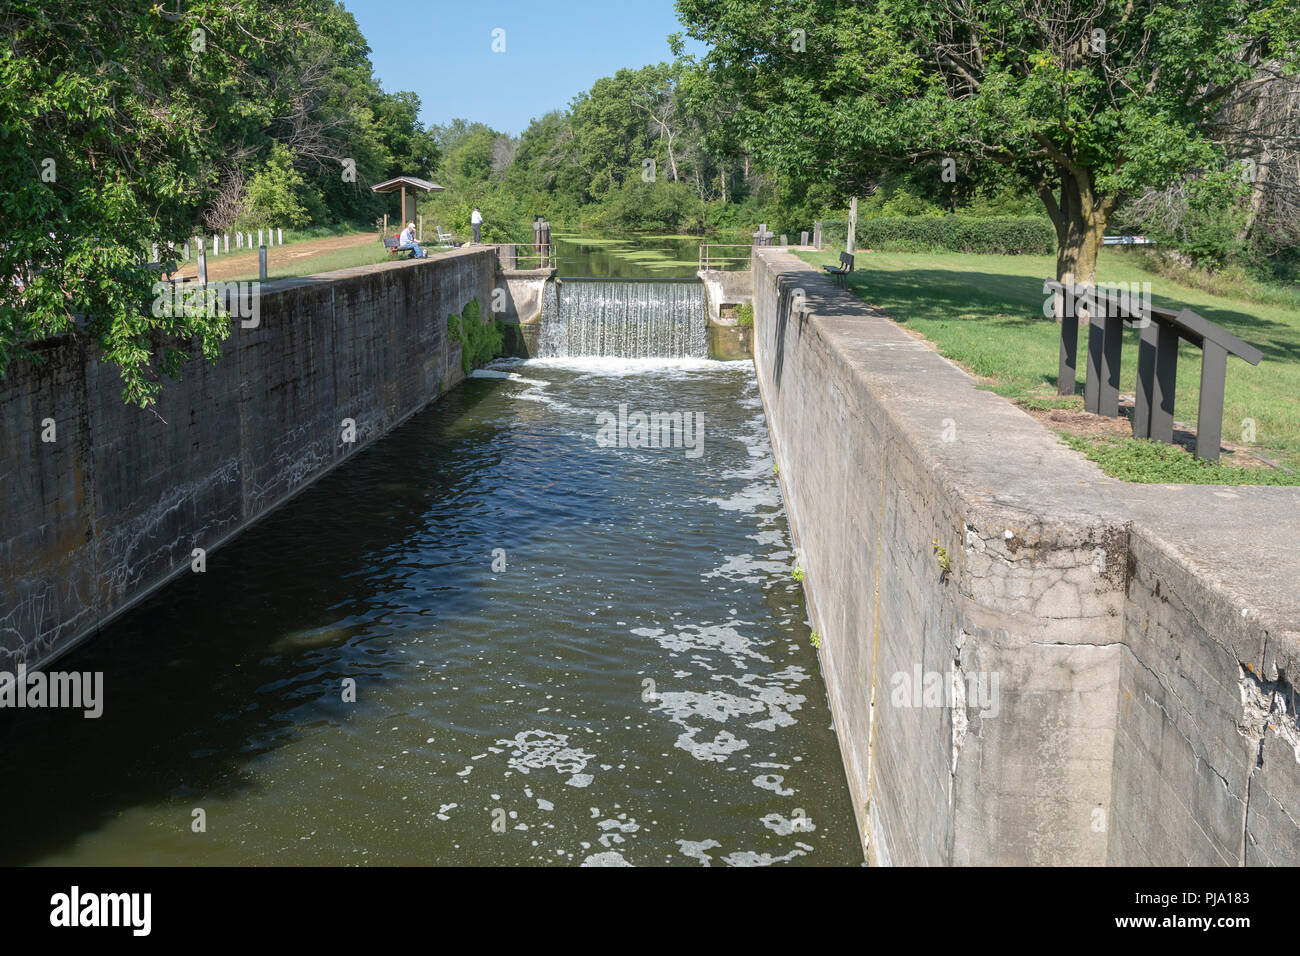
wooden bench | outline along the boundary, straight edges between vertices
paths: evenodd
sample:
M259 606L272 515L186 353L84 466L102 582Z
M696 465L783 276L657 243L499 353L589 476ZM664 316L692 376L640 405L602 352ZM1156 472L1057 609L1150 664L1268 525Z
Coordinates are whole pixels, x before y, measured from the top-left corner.
M382 241L386 250L390 256L402 253L409 253L409 250L402 249L400 246L400 238L397 236L384 237Z
M835 279L839 284L844 285L846 278L854 269L854 256L846 252L841 252L839 256L840 266L823 266L823 269Z

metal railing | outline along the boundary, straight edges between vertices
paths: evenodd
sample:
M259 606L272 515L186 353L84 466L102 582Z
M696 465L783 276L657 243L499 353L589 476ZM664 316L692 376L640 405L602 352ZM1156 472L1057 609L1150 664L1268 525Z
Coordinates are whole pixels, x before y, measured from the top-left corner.
M737 272L750 267L752 256L752 246L748 244L710 244L700 244L699 253L699 270L708 271L715 269L722 271L732 268L728 263L742 262L747 264L742 268L736 268ZM712 251L724 249L744 249L748 252L742 256L728 256L717 254Z
M523 244L512 244L506 243L496 245L499 264L503 270L556 269L556 243L549 243L538 246Z

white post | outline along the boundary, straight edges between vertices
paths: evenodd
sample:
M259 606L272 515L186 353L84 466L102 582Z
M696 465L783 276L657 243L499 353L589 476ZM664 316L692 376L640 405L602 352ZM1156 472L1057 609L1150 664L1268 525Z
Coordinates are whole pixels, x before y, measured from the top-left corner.
M263 233L263 229L259 229L257 234L258 236L258 247L260 248L265 245Z
M214 234L212 244L212 253L214 257L220 254L220 236Z
M224 243L224 252L228 254L230 250L229 249L229 233L223 235Z
M243 245L243 234L238 232L236 234L236 250L241 249Z
M267 250L265 245L259 245L258 253L259 255L259 279L263 281L267 280Z
M852 255L855 251L855 238L858 210L858 205L857 198L853 197L850 202L849 221L848 232L846 242L846 252Z
M283 235L281 227L277 227L277 245L283 245Z
M418 241L422 243L423 241L423 228L422 213L418 217Z
M159 255L157 242L151 245L152 259L153 262L159 262Z
M188 261L190 254L190 243L186 242L184 245L184 257L183 261Z

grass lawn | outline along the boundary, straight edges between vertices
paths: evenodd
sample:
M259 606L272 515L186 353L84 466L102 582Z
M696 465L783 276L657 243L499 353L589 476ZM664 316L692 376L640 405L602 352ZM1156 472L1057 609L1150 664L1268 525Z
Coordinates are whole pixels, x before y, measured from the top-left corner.
M379 241L349 248L327 251L309 257L281 263L275 262L273 250L268 266L268 279L284 278L318 274L351 267L385 262L393 258ZM228 281L256 280L258 276L256 258L249 256L248 261L249 270L230 277ZM276 251L290 248L289 243L282 247L276 247ZM436 248L427 250L433 254Z
M856 295L887 312L895 321L922 334L946 356L988 382L993 392L1035 406L1055 401L1060 328L1043 317L1043 281L1056 273L1053 257L859 252L848 286ZM1257 368L1229 358L1223 436L1295 471L1300 467L1300 297L1270 296L1279 305L1232 299L1187 287L1145 270L1115 251L1103 250L1098 271L1098 282L1150 281L1155 305L1187 306L1261 349L1265 356ZM1108 474L1139 481L1300 484L1300 475L1268 468L1228 468L1197 461L1175 448L1159 448L1131 439L1071 439L1070 443L1101 464ZM1175 414L1178 421L1195 424L1200 367L1200 350L1186 342L1180 346ZM1138 331L1126 332L1120 387L1122 393L1135 391ZM820 265L837 262L839 250L798 253L806 261ZM1078 393L1082 393L1087 330L1081 330ZM1249 419L1254 421L1254 444L1244 440Z

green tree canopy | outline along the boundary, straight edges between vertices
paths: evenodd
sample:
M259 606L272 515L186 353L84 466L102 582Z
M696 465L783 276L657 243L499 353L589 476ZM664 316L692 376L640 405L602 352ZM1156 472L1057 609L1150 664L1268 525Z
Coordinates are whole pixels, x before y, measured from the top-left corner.
M1091 282L1103 230L1118 201L1136 190L1225 162L1223 104L1268 62L1296 63L1300 5L1288 0L1016 0L920 3L909 0L676 0L689 34L711 46L702 63L712 88L738 104L729 126L759 160L786 175L852 185L865 183L886 168L927 168L940 178L946 159L968 158L975 174L995 163L1039 194L1058 235L1058 277Z

